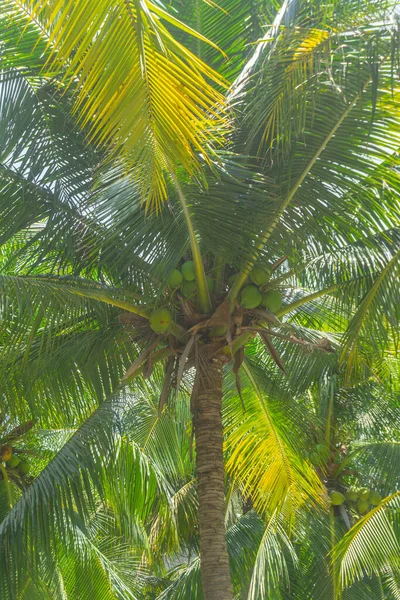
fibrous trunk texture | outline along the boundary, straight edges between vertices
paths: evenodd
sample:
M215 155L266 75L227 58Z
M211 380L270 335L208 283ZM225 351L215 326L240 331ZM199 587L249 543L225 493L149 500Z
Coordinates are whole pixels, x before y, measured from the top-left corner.
M205 600L232 600L233 596L229 568L229 562L226 544L225 529L224 471L223 454L222 399L222 365L214 359L206 368L198 369L195 384L195 391L192 405L196 445L196 462L198 482L199 515L200 527L200 546L202 581Z

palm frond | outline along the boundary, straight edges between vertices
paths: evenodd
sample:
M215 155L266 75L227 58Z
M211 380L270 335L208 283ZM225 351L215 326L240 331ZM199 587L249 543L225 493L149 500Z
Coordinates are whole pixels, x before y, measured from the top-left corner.
M296 555L292 546L282 527L279 525L276 513L274 513L267 524L258 550L248 596L249 600L254 600L272 595L274 589L285 586L288 578L287 567L282 546L284 544L288 547L291 560L296 564Z
M200 560L198 556L188 564L176 567L173 574L172 573L173 580L170 586L165 589L158 597L159 600L184 600L194 594L197 599L202 600L203 596L201 581Z
M70 279L65 289L60 281L37 278L17 278L2 276L1 321L8 326L2 330L1 342L3 358L1 372L4 392L9 396L8 408L12 415L27 403L33 414L37 414L35 407L38 393L42 399L42 410L47 404L47 411L54 412L54 397L58 399L64 415L71 413L68 406L84 413L91 394L103 399L117 386L124 372L137 351L130 341L130 336L117 321L118 313L114 313L98 298L108 296L104 289L87 281L90 297L91 291L97 299L85 299L84 284L80 292ZM115 354L115 345L119 337L119 352ZM139 338L144 336L139 324ZM132 301L128 300L121 303L130 305Z
M344 51L341 44L329 54L332 64L332 82L323 62L321 79L310 82L310 113L304 120L304 130L298 139L293 131L286 162L288 166L271 164L263 152L259 154L260 160L266 160L266 173L276 177L280 188L281 199L275 212L268 220L254 252L254 259L245 265L242 273L248 271L267 242L278 234L281 226L290 219L292 228L296 229L296 219L307 212L304 208L313 206L313 218L321 219L321 227L325 218L331 219L330 226L334 223L335 204L340 196L342 209L347 202L355 199L356 189L364 182L369 194L374 187L380 189L382 178L392 182L391 165L399 145L399 137L392 138L390 144L385 147L380 143L383 129L391 128L393 110L388 108L392 104L391 55L391 43L396 34L393 25L389 22L386 30L376 26L376 35L372 34L375 45L371 55L371 41L369 37L345 40L347 46ZM249 96L255 101L253 96L258 95L260 104L263 108L267 84L254 86ZM276 82L271 74L270 64L267 60L264 67L267 81L274 90L283 76L279 74ZM377 84L374 74L378 68L380 77L379 109L376 104ZM343 54L342 49L348 58L346 78L341 74ZM387 220L378 205L372 209L373 212L386 224ZM392 205L398 205L397 192L393 187ZM297 120L288 116L290 129L295 127ZM364 199L363 206L375 202L372 196ZM249 111L249 117L254 118L255 111L253 106ZM347 154L350 134L352 153ZM357 232L351 226L348 233L357 236ZM327 203L330 207L329 216L325 217ZM283 40L281 48L284 53L287 47ZM248 126L244 125L244 136L248 134ZM323 209L320 200L322 193L324 197ZM265 123L260 118L259 125L263 128ZM243 283L243 274L236 286ZM340 225L342 232L349 228ZM369 218L365 213L364 225ZM236 293L238 289L233 289L232 296ZM342 220L339 214L337 224Z
M96 410L70 438L28 488L0 525L1 550L1 565L18 563L20 575L36 565L40 569L42 555L53 556L60 539L64 539L61 548L66 553L64 558L59 556L61 573L66 568L64 585L72 594L77 584L83 599L93 589L93 585L99 585L99 597L114 598L113 586L119 587L124 594L128 591L133 596L134 585L128 589L121 578L123 571L122 562L116 568L107 557L112 548L117 552L114 541L107 549L107 540L102 541L103 549L93 546L79 522L88 522L96 511L100 498L104 502L109 493L106 482L117 465L118 477L115 481L115 486L125 486L129 481L134 494L130 501L136 504L135 510L140 514L140 508L149 507L158 486L157 477L149 464L136 447L123 445L116 432L116 421L118 412L125 401L124 395L119 394L112 397ZM2 567L1 585L5 591L18 584L18 576L14 569ZM78 559L79 565L72 565L67 555L74 548L85 555ZM133 483L131 475L133 464L137 475ZM67 571L72 568L69 573L80 580L74 583ZM87 570L95 569L92 582Z
M396 441L377 441L362 444L353 448L339 470L339 473L350 464L359 472L367 475L363 475L365 485L370 484L373 488L383 492L384 495L391 493L398 488L400 478L399 477L400 443Z
M211 45L182 33L182 39L187 47L188 47L205 62L225 77L228 81L233 82L239 72L252 49L251 44L261 36L267 17L265 3L257 0L220 0L216 1L200 0L189 0L182 5L178 0L170 2L171 9L175 10L180 19L218 46L224 53L219 52Z
M338 583L341 589L348 587L355 581L360 579L366 575L371 576L379 573L390 567L397 573L399 568L398 514L399 506L399 491L387 498L377 507L372 510L351 529L336 546L333 553L333 559L338 568Z
M390 321L396 318L396 312L398 304L395 283L398 278L400 252L397 252L388 262L376 278L372 286L363 299L350 323L342 353L341 360L347 360L347 370L350 375L352 368L356 368L357 354L357 339L362 329L365 322L375 323L376 330L372 331L369 325L370 335L369 340L373 344L375 340L381 341L385 339L386 320ZM382 312L385 313L382 319Z
M225 415L226 422L225 429L226 433L227 469L243 487L243 492L251 497L255 506L261 513L272 512L279 507L289 518L307 501L314 505L322 503L323 489L313 469L295 450L282 420L284 416L271 407L268 397L258 385L247 362L244 370L248 379L247 385L241 390L246 411L243 415L241 403L231 396Z
M150 1L101 3L86 0L79 7L54 1L48 4L16 2L17 6L25 9L28 17L39 21L48 34L51 47L57 58L66 62L66 75L77 78L80 86L76 106L80 109L81 123L89 125L93 136L98 142L112 144L134 170L135 178L140 182L148 210L158 206L166 198L167 191L164 172L175 168L179 162L192 173L198 169L195 151L209 155L209 147L216 135L211 113L217 116L218 105L223 105L223 98L207 81L223 83L220 76L176 40L169 32L164 23L169 23L204 40L202 36L189 28L158 4Z

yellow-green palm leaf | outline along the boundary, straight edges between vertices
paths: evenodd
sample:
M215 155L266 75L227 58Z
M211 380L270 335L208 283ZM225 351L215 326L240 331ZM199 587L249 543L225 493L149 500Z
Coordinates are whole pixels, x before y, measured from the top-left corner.
M222 104L222 98L209 82L223 83L216 73L175 39L162 21L166 21L183 30L204 39L150 0L48 0L30 0L23 2L17 0L14 4L23 9L45 29L54 52L67 64L67 76L79 82L77 105L83 124L88 125L92 135L99 143L106 143L126 160L143 189L147 208L157 208L166 195L165 171L169 171L179 163L192 173L197 167L196 153L209 155L211 143L215 138L216 114Z
M225 428L226 437L225 446L229 457L227 463L228 472L243 486L244 494L251 497L256 509L262 513L269 514L278 508L291 518L304 503L319 504L323 502L324 489L313 468L294 448L279 418L269 404L267 396L260 389L248 365L245 363L244 370L253 388L247 386L242 393L246 412L243 413L240 403L230 402L226 413L227 421Z

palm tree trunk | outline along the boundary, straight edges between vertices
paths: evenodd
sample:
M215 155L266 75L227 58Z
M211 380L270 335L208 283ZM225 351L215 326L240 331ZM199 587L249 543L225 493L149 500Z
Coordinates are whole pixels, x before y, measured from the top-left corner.
M233 596L229 568L229 563L225 535L225 513L224 480L222 409L222 365L216 359L213 363L209 363L208 368L197 370L194 401L192 408L194 415L194 426L196 441L196 463L198 482L199 513L200 529L200 549L202 581L205 600L232 600Z

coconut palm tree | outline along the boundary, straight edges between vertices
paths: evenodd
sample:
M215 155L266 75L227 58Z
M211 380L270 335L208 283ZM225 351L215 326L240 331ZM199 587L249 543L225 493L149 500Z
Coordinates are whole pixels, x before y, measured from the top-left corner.
M317 510L305 505L298 512L290 534L286 523L281 523L281 529L270 525L271 515L264 509L264 532L261 537L252 503L235 504L235 492L227 494L227 507L232 502L234 507L227 520L229 554L236 569L231 571L235 594L250 599L264 597L325 599L338 598L343 587L345 599L377 597L391 599L396 597L398 568L396 564L398 532L396 528L399 467L398 456L398 430L393 425L398 419L398 390L391 385L370 381L351 387L344 385L340 376L323 368L319 382L297 395L294 387L288 388L285 377L276 365L269 364L269 369L258 369L258 380L263 382L264 404L252 400L252 390L243 377L243 395L247 411L243 414L240 399L235 392L234 373L227 373L223 417L226 434L225 453L233 489L239 487L241 498L245 497L244 474L240 465L231 455L243 455L252 467L257 458L251 461L257 447L259 460L267 466L272 453L268 440L269 424L263 413L266 408L282 438L301 455L311 459L321 480L333 499L334 505ZM190 595L188 590L198 590L197 549L193 549L194 559L188 560L178 569L174 566L170 574L172 581L162 593L161 598L184 598ZM255 356L248 355L247 359L256 373L261 358L258 352ZM337 540L338 564L332 568L332 549ZM249 554L246 562L241 551L244 547ZM318 452L322 444L325 452Z
M16 561L12 539L23 539L29 551L23 559L28 569L57 544L60 523L73 548L77 545L73 514L88 518L86 501L93 511L107 489L105 471L120 442L115 421L140 378L163 377L158 408L160 416L182 386L190 400L195 446L202 586L206 600L233 598L226 541L222 411L224 375L231 369L235 387L226 392L226 402L242 401L247 418L228 417L226 427L233 441L226 465L258 512L292 521L307 500L317 506L324 502L324 486L310 463L298 450L279 414L265 406L265 371L276 365L303 392L325 371L339 370L348 385L379 375L385 353L395 348L398 319L398 236L399 176L396 168L400 137L396 80L398 37L392 3L370 2L361 8L358 2L248 2L243 12L234 0L218 3L193 1L181 12L179 2L171 2L167 9L156 2L3 2L1 27L1 240L4 245L2 284L2 362L0 374L7 413L12 420L35 418L77 430L20 499L1 525L3 566ZM261 29L263 33L249 59L247 43L256 39ZM130 480L123 465L119 482Z
M393 523L396 518L396 499L398 495L398 392L397 383L384 384L371 380L349 387L336 372L321 378L318 384L309 389L304 400L309 408L310 458L330 494L332 504L329 510L312 515L299 539L298 555L303 563L292 580L292 588L298 589L298 597L322 598L366 598L371 597L394 598L397 592L396 567L391 570L393 556L390 544L397 544L398 534ZM394 365L392 357L388 354L385 367L387 373Z

